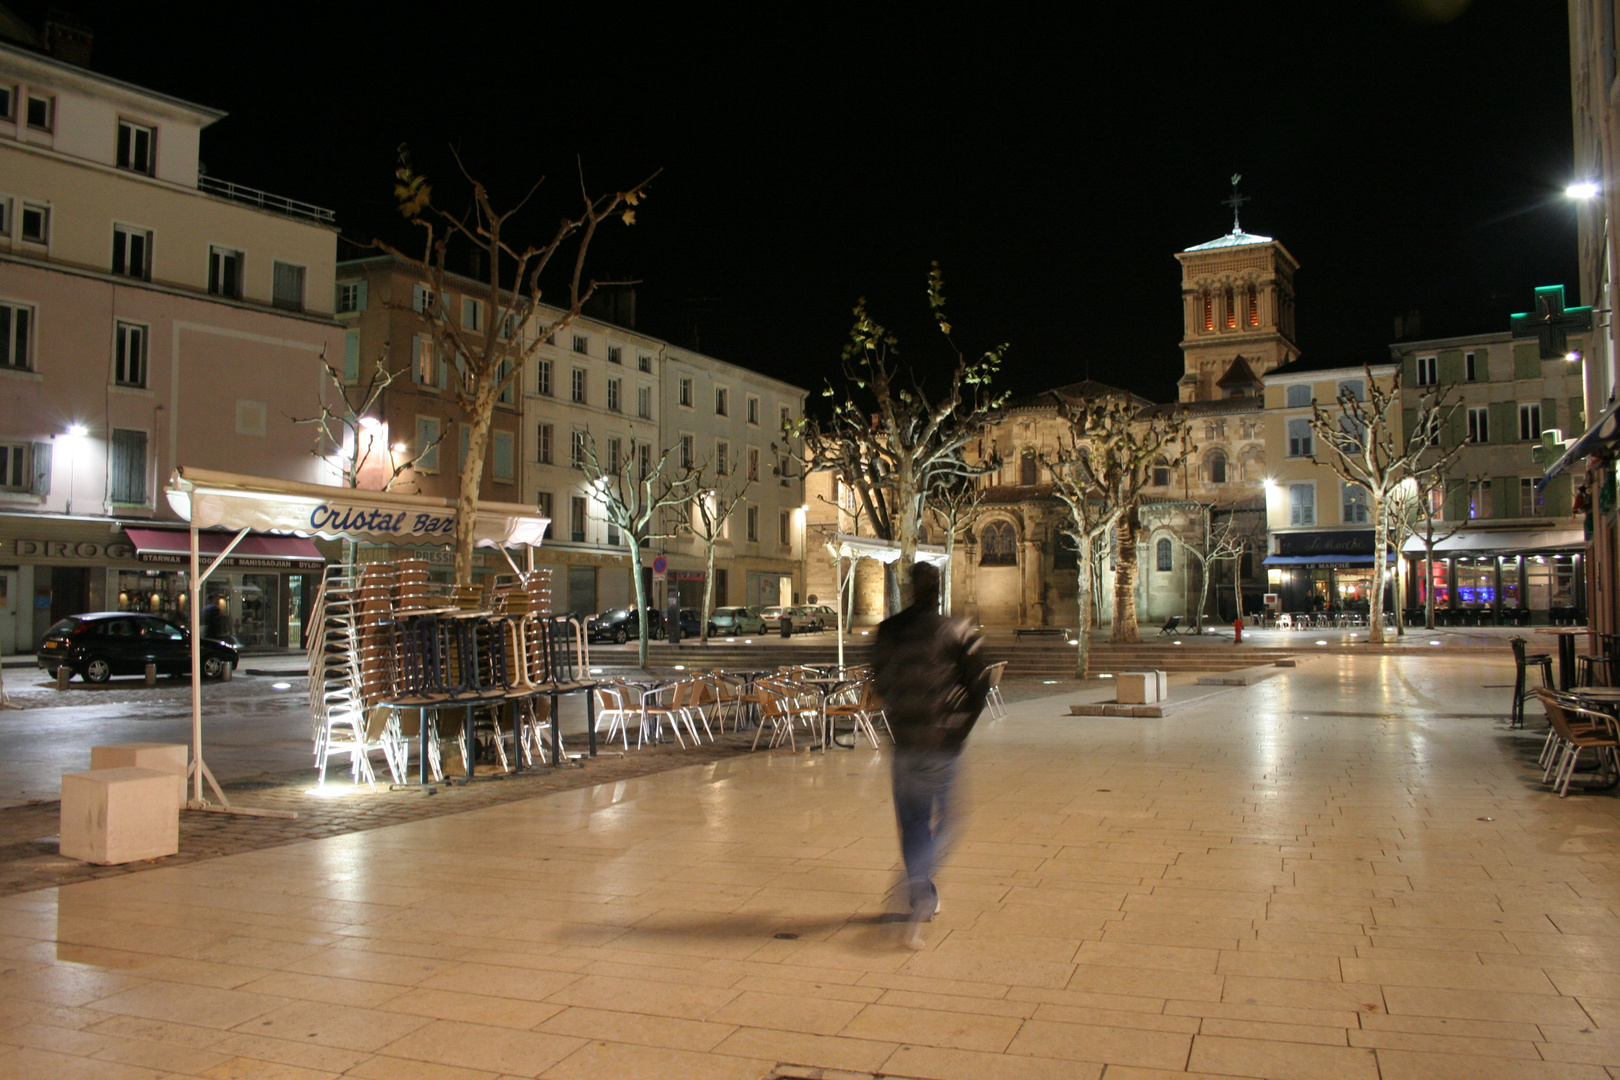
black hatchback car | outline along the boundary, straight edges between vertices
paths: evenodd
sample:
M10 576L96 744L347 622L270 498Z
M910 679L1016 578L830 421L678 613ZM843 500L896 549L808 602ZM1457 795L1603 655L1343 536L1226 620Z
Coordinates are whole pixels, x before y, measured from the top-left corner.
M190 634L182 627L157 616L125 612L101 612L76 615L61 620L48 630L36 653L40 667L51 674L64 664L89 683L104 683L114 675L144 675L146 663L154 664L158 675L190 674ZM219 678L239 660L238 650L230 642L204 637L201 649L202 674L206 678Z
M623 643L640 637L640 625L637 611L625 607L606 611L587 620L587 636L590 643L605 642ZM648 629L651 640L663 637L663 613L656 609L648 609Z

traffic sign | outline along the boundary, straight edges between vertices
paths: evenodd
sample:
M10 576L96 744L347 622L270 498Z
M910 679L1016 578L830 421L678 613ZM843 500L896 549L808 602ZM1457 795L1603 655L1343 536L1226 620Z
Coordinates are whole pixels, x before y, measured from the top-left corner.
M667 568L667 562L664 556L656 556L652 563L653 572L658 575L665 575Z

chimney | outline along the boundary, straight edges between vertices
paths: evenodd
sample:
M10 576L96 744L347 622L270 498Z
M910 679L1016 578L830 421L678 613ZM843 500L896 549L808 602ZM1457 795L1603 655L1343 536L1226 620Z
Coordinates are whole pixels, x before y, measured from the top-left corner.
M44 26L44 38L46 50L56 58L68 63L88 67L92 53L93 37L92 31L73 14L56 9L49 9Z

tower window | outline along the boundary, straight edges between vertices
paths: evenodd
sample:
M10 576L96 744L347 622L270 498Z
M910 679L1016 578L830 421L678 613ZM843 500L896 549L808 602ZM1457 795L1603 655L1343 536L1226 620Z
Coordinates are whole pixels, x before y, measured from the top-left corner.
M1251 327L1259 327L1258 299L1256 287L1252 283L1247 289L1247 324Z
M1213 299L1211 291L1205 288L1202 295L1203 309L1203 327L1206 332L1214 330L1213 303Z
M1234 302L1233 290L1229 287L1224 290L1223 296L1225 312L1225 327L1231 329L1235 329L1237 324L1237 317Z

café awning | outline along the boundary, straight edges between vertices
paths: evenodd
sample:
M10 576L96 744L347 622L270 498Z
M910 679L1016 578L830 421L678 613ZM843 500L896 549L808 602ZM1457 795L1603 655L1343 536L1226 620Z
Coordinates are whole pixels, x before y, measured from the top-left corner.
M899 542L839 533L834 533L826 542L826 548L834 560L835 578L838 586L837 623L838 666L841 671L844 666L844 649L848 608L852 593L856 566L861 559L870 559L886 564L897 563L901 557ZM948 557L943 546L917 544L915 558L939 567L942 574L949 574ZM847 572L844 566L846 559L848 563Z
M250 535L242 539L233 549L229 561L233 565L239 567L294 568L302 566L319 567L326 561L311 539L297 536ZM141 562L180 564L190 562L190 536L188 531L127 526L124 530ZM215 556L222 554L232 539L231 534L223 532L198 533L199 555Z
M1611 401L1598 418L1579 438L1573 441L1565 451L1546 471L1535 487L1538 494L1544 490L1547 483L1561 473L1570 469L1584 459L1620 441L1620 406L1620 402Z
M1520 554L1556 551L1580 551L1586 546L1584 531L1577 529L1548 529L1544 530L1466 530L1435 543L1435 554ZM1408 539L1402 549L1409 554L1422 554L1426 550L1422 538L1414 536Z

